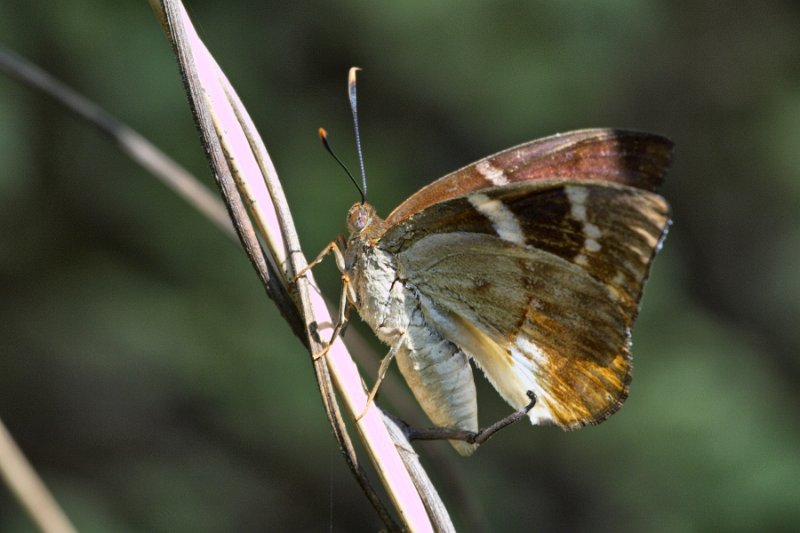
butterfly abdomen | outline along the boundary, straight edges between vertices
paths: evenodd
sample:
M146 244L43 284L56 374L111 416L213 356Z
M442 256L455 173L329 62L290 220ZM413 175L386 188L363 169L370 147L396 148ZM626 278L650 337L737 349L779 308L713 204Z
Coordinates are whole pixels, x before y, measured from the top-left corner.
M446 340L433 328L421 310L418 293L399 276L394 256L355 237L349 244L352 260L350 276L357 295L356 306L361 316L370 326L381 340L391 346L400 370L421 407L436 426L471 431L478 430L476 393L471 369L467 356L454 344ZM463 442L451 441L455 449L462 455L470 455L476 446Z

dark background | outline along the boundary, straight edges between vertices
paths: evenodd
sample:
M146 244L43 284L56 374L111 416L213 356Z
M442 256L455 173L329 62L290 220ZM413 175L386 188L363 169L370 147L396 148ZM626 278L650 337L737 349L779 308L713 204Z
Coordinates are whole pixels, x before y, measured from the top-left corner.
M461 531L774 531L800 528L800 273L800 8L796 2L636 1L604 2L221 2L204 0L188 5L196 24L257 122L287 191L307 254L312 255L344 228L344 214L357 195L316 139L316 127L325 126L342 156L356 166L344 83L348 66L361 65L360 108L371 200L384 215L420 186L475 159L526 140L570 129L599 126L629 127L662 133L676 141L675 165L663 190L674 208L674 224L652 274L634 336L635 376L626 408L602 425L572 433L520 424L501 433L470 459L461 459L442 442L418 446ZM177 197L123 155L99 133L46 98L6 77L0 77L0 415L81 531L376 531L380 525L344 466L324 418L307 354L274 310L241 251ZM0 44L36 62L138 130L207 182L212 184L169 47L146 3L73 0L54 3L0 0ZM0 531L23 532L34 528L4 488L0 488ZM491 423L509 410L481 378L481 420ZM328 295L338 296L338 273L330 262L316 270ZM419 421L416 410L402 408L399 415ZM377 359L386 351L369 335Z

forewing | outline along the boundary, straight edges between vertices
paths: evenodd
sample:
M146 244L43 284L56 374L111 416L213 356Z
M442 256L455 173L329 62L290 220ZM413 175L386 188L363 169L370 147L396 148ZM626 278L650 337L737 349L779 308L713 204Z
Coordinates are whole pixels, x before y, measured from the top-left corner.
M508 243L552 254L578 267L581 272L603 285L609 299L620 306L626 324L631 326L635 318L643 287L654 255L658 249L669 225L669 206L661 196L641 189L609 183L556 179L531 181L488 189L433 205L391 228L381 237L380 246L396 254L411 249L421 240L431 235L465 233L497 236Z
M445 176L423 188L409 198L387 217L387 224L394 225L434 204L485 188L532 180L559 178L586 181L598 180L616 183L654 192L663 179L670 162L673 144L666 138L647 133L626 130L604 129L586 129L555 135L516 146L483 159Z

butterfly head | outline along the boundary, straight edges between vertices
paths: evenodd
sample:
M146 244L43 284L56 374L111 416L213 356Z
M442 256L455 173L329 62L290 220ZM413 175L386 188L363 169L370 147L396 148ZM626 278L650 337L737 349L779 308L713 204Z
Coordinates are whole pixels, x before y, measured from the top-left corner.
M351 207L347 216L347 229L351 236L358 236L364 239L370 239L378 237L383 233L384 227L384 221L377 215L374 207L366 202L358 202Z

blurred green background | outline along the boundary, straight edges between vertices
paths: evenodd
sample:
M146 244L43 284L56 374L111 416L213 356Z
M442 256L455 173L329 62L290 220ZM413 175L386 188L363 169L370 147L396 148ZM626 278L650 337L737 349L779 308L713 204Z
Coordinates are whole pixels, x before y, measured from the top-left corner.
M674 225L654 268L634 335L635 377L625 409L602 425L572 433L520 424L501 433L470 459L460 458L442 442L417 446L461 531L783 531L800 529L800 35L800 4L791 1L433 2L290 2L193 0L189 7L198 29L250 109L284 182L307 254L313 255L344 228L344 215L357 194L319 144L315 129L324 125L344 159L355 162L345 80L348 66L361 65L360 108L371 200L384 215L424 183L494 151L554 132L593 126L631 127L665 134L676 142L675 165L663 190L674 208ZM375 531L381 526L339 457L323 414L308 357L266 297L242 252L192 209L122 154L100 134L48 99L7 77L0 80L0 415L82 532ZM171 52L145 1L67 0L55 3L0 0L0 45L28 57L135 128L212 185ZM25 532L34 528L4 488L0 488L0 531ZM486 424L509 412L495 392L480 378L481 417ZM338 296L338 273L330 262L316 270L328 295ZM419 424L419 412L400 397L396 414ZM367 333L377 358L386 351Z

